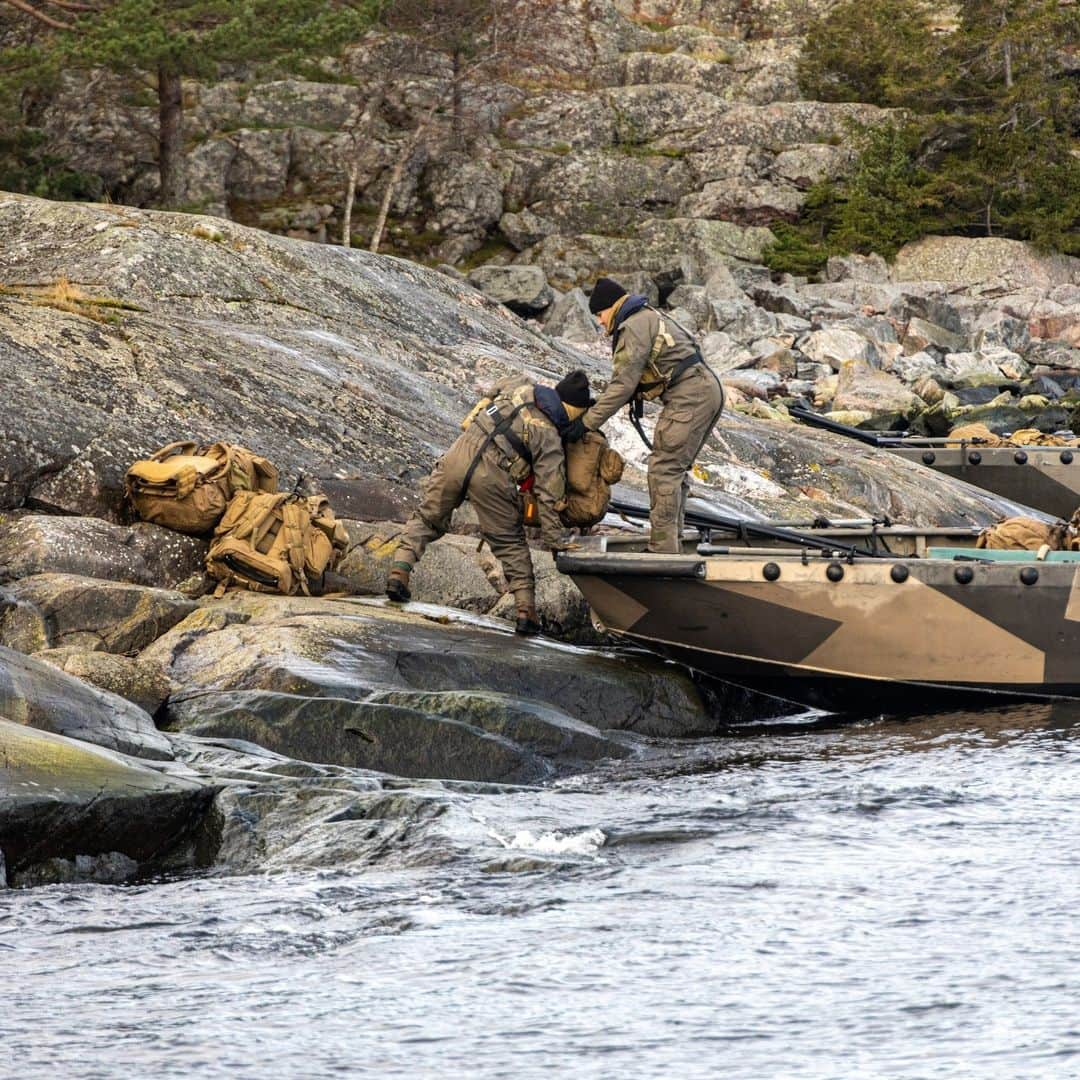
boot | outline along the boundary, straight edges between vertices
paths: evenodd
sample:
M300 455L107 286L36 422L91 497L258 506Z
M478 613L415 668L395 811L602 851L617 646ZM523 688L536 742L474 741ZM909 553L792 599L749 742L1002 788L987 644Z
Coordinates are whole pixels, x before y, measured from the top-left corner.
M543 631L535 608L518 608L515 631L518 635L527 636L536 636Z
M408 602L411 598L411 593L408 586L409 578L409 571L395 567L389 573L386 588L386 595L391 602L398 603Z

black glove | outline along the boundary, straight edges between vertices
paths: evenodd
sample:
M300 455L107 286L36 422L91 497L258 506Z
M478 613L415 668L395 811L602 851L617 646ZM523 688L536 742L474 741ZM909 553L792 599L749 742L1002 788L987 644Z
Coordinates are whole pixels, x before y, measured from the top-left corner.
M570 422L570 423L563 433L563 439L567 442L576 442L582 439L589 429L584 426L583 420L579 417Z

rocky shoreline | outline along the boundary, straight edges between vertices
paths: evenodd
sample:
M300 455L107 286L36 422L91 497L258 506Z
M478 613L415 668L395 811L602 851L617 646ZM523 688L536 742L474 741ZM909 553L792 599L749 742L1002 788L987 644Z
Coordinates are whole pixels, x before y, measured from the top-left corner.
M544 322L525 320L466 281L400 261L265 235L230 223L122 208L64 204L6 195L0 197L5 276L0 296L0 365L6 388L0 455L0 846L8 886L79 880L127 881L153 874L363 861L446 812L448 792L551 782L606 760L648 753L651 739L708 736L768 706L696 681L684 669L604 644L575 588L538 552L539 593L549 637L528 643L512 635L499 567L478 546L468 507L414 576L415 605L395 610L381 598L387 564L417 482L448 442L482 385L517 368L547 381L581 365L598 381L607 373L606 344L554 321L561 304L585 331L580 294L551 295ZM1025 417L1037 379L1061 385L1062 395L1030 413L1035 425L1054 426L1070 400L1069 283L1050 279L1033 288L911 281L871 260L848 260L823 284L771 281L761 266L718 252L701 282L641 272L632 281L694 326L734 405L699 462L694 494L706 504L752 517L881 514L912 523L990 523L1006 508L999 500L872 449L787 422L782 407L798 393L873 405L864 424L896 423L897 402L864 389L871 381L920 400L903 418L924 423L934 405L914 389L913 374L955 396L1014 383L1012 409ZM178 437L239 441L328 491L352 538L336 597L206 596L204 542L130 520L122 498L122 475L129 462ZM627 492L643 489L644 450L621 417L610 435L628 459ZM984 380L960 368L961 348L998 372Z

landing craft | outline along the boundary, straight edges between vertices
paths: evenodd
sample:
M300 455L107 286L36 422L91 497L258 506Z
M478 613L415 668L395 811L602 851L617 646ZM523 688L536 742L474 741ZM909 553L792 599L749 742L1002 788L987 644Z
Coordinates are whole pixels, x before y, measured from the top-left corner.
M714 677L795 702L832 711L902 711L998 699L1080 698L1080 552L1051 552L1041 560L1032 552L976 550L977 528L930 529L872 524L793 531L745 521L734 528L713 528L708 543L689 541L682 555L645 553L642 538L587 537L579 549L560 553L557 566L582 590L599 624L619 638L644 646Z
M1068 521L1080 505L1080 450L1058 446L989 446L981 444L979 440L911 437L899 432L875 433L838 423L809 410L794 407L788 410L793 417L804 423L850 437L986 490L1012 501Z

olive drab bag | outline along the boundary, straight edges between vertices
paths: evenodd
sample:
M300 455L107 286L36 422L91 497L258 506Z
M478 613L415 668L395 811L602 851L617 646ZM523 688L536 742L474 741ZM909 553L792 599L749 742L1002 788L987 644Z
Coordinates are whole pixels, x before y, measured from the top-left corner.
M234 496L216 529L207 557L207 572L220 582L218 595L231 585L258 592L294 595L299 592L310 595L312 583L318 586L325 571L334 568L346 550L348 539L345 529L336 519L324 495L305 498L286 493L243 491Z
M269 461L240 446L222 442L196 448L195 442L175 442L160 449L145 460L138 461L128 469L125 479L126 494L140 519L178 531L195 535L211 531L223 516L231 498L240 491L277 492L278 472Z
M580 441L566 444L566 495L556 507L563 525L569 528L589 528L601 521L607 512L611 496L611 485L618 482L623 473L624 461L618 453L609 447L606 438L599 432L588 431Z

